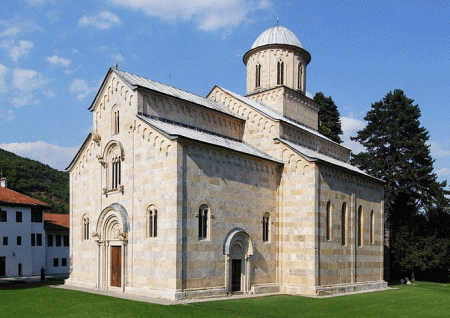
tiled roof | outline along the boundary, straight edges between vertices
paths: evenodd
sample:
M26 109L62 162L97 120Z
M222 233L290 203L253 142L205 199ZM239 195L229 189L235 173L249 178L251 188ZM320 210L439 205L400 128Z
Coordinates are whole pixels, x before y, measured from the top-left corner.
M69 230L69 215L67 214L44 213L44 225L46 230L63 231Z
M158 82L139 76L126 72L120 70L112 69L120 78L126 82L131 86L138 86L162 93L170 96L200 105L210 109L224 113L228 115L242 119L243 118L231 112L226 106L221 103L215 102L208 99L186 91L167 85Z
M204 131L181 125L181 124L172 123L138 115L138 117L162 133L169 137L174 137L178 136L197 141L205 143L230 149L239 152L276 162L281 163L280 161L257 149L246 143L231 139Z
M352 165L346 162L338 160L334 158L324 154L318 152L298 144L289 141L281 138L278 139L287 145L300 154L306 157L307 160L312 161L317 161L315 160L326 162L335 166L339 166L340 167L370 178L378 180L379 182L383 182L383 181L372 176Z
M329 141L335 144L335 142L321 134L317 131L305 125L300 124L288 118L272 109L257 102L221 87L218 87L222 90L226 92L242 102L252 107L256 110L277 121L283 121L297 127L310 133L318 137ZM345 147L341 145L341 147L347 148Z
M48 208L51 206L50 205L41 201L20 193L7 188L0 187L0 204L9 205L35 206L39 206Z

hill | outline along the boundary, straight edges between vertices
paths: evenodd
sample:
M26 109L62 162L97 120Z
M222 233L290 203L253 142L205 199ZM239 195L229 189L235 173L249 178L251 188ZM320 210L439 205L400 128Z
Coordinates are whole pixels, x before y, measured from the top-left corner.
M0 172L2 176L7 178L8 188L30 196L52 205L52 213L69 214L69 176L67 173L54 169L49 166L38 161L21 157L13 153L0 149Z

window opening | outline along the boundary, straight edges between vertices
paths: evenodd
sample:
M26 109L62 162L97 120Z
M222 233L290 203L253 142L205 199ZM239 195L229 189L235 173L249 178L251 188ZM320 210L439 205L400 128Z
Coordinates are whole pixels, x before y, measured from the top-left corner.
M284 83L284 62L280 60L277 64L277 85L283 85Z
M341 236L342 244L343 246L347 244L346 232L347 228L347 209L345 201L342 206L341 223Z
M331 207L331 203L329 200L326 207L326 240L328 241L332 239L332 226Z
M263 242L268 242L269 240L269 232L270 216L267 212L263 217L262 224L262 234Z
M363 246L363 209L361 205L358 210L358 245L359 247Z
M198 219L199 217L198 232L199 239L205 239L207 238L208 220L208 206L201 206L199 210Z

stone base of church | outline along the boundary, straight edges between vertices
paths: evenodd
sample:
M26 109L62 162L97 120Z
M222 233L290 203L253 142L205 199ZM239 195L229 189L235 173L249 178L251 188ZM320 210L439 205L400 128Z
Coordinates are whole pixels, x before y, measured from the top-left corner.
M276 293L303 296L332 296L343 295L352 293L378 291L386 290L388 286L387 282L383 281L367 282L349 284L340 284L325 286L300 286L272 284L264 284L252 285L248 294L272 294ZM203 298L222 297L229 295L224 286L213 287L209 288L203 288L179 290L158 289L147 287L137 287L125 286L124 294L130 294L154 298L161 298L169 300L182 300ZM89 289L98 290L96 283L70 278L65 280L64 285Z
M343 295L351 293L378 291L386 290L388 287L388 283L384 281L378 281L374 282L365 282L349 284L338 284L326 286L281 286L280 291L281 293L294 295L317 296L330 296Z
M350 284L339 284L328 286L322 286L316 287L316 296L331 296L352 293L362 292L379 291L386 290L388 287L388 283L384 281L377 281L375 282L365 282Z
M78 287L82 288L95 289L97 288L96 283L91 281L87 281L75 279L69 277L69 278L64 281L64 285L69 286Z

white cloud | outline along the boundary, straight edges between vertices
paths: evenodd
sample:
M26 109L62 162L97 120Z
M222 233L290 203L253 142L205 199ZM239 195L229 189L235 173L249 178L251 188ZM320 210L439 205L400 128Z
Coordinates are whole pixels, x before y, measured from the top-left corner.
M80 52L79 51L77 48L73 48L71 51L72 54L76 54Z
M40 103L39 99L37 99L31 94L26 94L28 95L21 94L21 95L17 97L13 97L11 100L11 103L14 107L19 108L26 106L32 105L36 105Z
M308 91L306 91L305 95L311 99L315 98L314 97L312 93Z
M41 28L32 20L27 20L12 19L8 20L0 20L0 25L6 26L4 31L0 33L0 37L7 37L11 38L15 37L20 34L32 32L36 30L40 30Z
M50 98L54 97L56 95L54 91L51 89L47 89L49 90L44 90L42 93L46 96Z
M3 93L5 93L7 91L7 87L6 83L5 78L9 70L7 67L0 63L0 94Z
M35 142L11 143L5 144L7 143L0 144L0 148L1 148L14 153L18 155L32 159L37 160L50 166L57 169L62 170L68 166L75 155L78 149L73 147L63 147L47 143L43 141L37 141Z
M16 62L23 56L25 56L29 54L34 45L33 43L29 41L21 40L17 43L13 40L4 40L0 42L0 48L6 49L8 52L9 57L15 62Z
M446 150L441 148L437 142L429 142L430 147L430 151L432 155L433 158L444 157L450 157L450 150Z
M11 120L15 119L15 115L13 110L4 110L0 109L0 119L3 119L7 121L11 121Z
M267 0L250 0L246 1L238 0L217 0L213 1L197 0L186 1L172 0L143 0L139 1L131 0L112 0L114 4L142 12L149 16L158 17L165 20L174 21L194 21L198 29L209 31L213 31L222 29L229 30L233 27L235 27L241 23L249 20L249 15L258 10L267 10L272 6L271 1Z
M69 59L63 58L56 55L52 55L51 57L47 57L46 59L49 63L57 66L61 66L65 67L70 66L71 62L71 60Z
M450 176L450 169L448 168L443 168L438 170L437 169L436 173L439 177Z
M117 54L111 54L111 58L116 62L121 62L125 61L125 58L119 53L115 53Z
M78 24L81 27L86 27L91 25L99 29L107 29L112 27L116 25L120 25L122 23L121 22L120 18L116 15L108 11L103 11L99 13L98 14L89 16L85 15L81 18L79 19Z
M352 150L353 153L356 154L360 152L366 150L360 143L350 140L350 136L356 136L357 131L362 130L365 126L365 122L351 117L340 117L341 125L343 132L342 138L343 142L342 145Z
M93 90L84 79L75 79L72 83L69 88L69 91L73 94L78 94L77 99L81 100L83 99L93 91Z
M29 91L40 88L44 87L49 81L49 79L45 78L42 74L37 72L33 70L18 69L14 69L13 74L13 86L18 89L22 91Z

